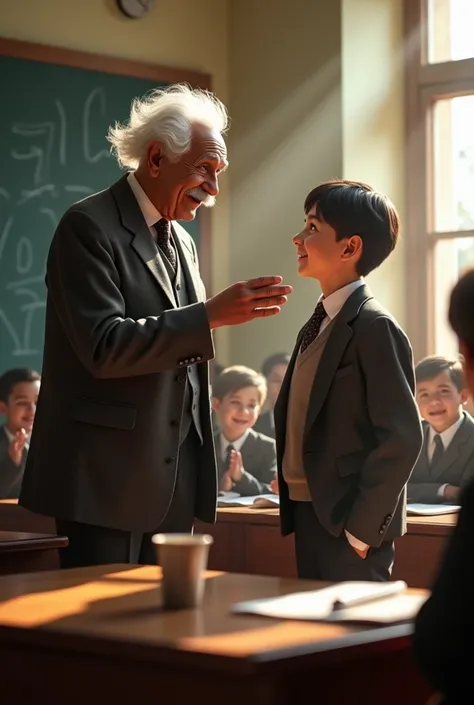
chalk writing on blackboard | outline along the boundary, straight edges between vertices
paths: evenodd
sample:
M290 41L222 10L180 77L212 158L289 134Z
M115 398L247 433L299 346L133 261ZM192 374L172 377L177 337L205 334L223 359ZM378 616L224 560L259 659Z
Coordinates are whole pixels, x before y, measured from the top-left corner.
M10 125L11 139L10 158L21 167L21 188L15 193L10 191L7 184L0 186L0 337L2 345L13 357L24 357L39 354L37 337L32 333L36 314L44 310L46 299L44 253L39 254L35 244L40 236L51 238L62 214L69 204L93 193L94 189L82 183L74 183L74 160L69 164L73 135L69 138L68 123L68 112L61 99L54 99L47 120L30 121L17 121ZM96 87L87 94L82 104L82 159L88 164L97 164L101 159L111 159L110 150L106 149L105 137L94 145L92 135L97 133L97 119L106 120L106 93L104 88ZM67 183L57 183L60 169L68 164ZM6 257L9 264L1 270Z

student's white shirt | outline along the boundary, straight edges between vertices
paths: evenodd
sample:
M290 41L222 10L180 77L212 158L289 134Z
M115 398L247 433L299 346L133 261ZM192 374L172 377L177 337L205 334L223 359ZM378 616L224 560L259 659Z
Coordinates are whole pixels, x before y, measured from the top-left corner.
M464 415L462 414L458 420L451 426L443 432L438 434L431 425L429 427L428 436L427 455L430 463L436 447L435 440L434 442L435 436L439 435L441 439L444 451L446 451L464 420ZM444 483L439 489L437 493L439 497L444 497L444 492L448 483Z
M14 440L15 436L7 427L8 426L4 425L3 428L9 442L10 444ZM29 447L29 436L25 443L25 447L27 451Z
M429 436L427 450L428 460L431 461L435 450L436 445L434 440L435 436L439 435L442 442L444 451L446 451L464 420L464 415L460 415L462 416L451 426L443 432L438 434L430 424L428 434Z
M232 445L234 449L239 453L249 434L249 429L247 429L241 437L236 440L232 442L227 440L221 430L220 435L220 451L221 459L224 460L226 459L228 445Z
M359 279L337 290L325 298L321 295L318 301L318 303L322 301L327 316L323 320L319 332L320 335L323 331L338 314L339 313L349 297L361 286L365 284L364 279Z

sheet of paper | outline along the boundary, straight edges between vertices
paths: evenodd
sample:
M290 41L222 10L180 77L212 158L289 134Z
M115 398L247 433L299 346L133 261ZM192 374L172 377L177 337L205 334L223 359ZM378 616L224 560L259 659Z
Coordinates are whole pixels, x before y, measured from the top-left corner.
M344 582L320 590L297 593L274 598L256 600L237 604L231 608L231 612L253 614L280 619L323 621L337 622L341 621L387 623L394 623L413 620L425 599L425 595L410 594L406 591L383 597L385 583L361 582ZM333 610L334 601L369 596L379 595L379 599L374 599L367 603L339 610Z
M409 515L432 516L449 514L458 512L461 506L457 505L429 504L415 503L409 503L407 506L407 514Z

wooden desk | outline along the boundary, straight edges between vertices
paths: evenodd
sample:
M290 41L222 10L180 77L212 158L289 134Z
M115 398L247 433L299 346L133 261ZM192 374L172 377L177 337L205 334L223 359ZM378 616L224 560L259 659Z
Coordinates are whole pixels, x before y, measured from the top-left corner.
M215 570L286 577L296 577L293 536L283 538L280 534L278 509L259 510L246 508L218 509L218 520L216 525L197 523L196 532L213 534L214 542L210 554L209 567ZM439 517L409 517L408 522L408 533L396 542L396 557L393 575L394 579L404 579L411 587L430 588L442 553L458 516L453 514Z
M53 518L34 513L18 505L18 501L16 500L0 500L0 530L9 531L30 532L52 534L56 534L56 526Z
M67 546L69 541L66 537L54 535L18 532L0 531L0 575L52 570L59 568L59 559L58 550Z
M376 628L271 620L265 618L229 615L229 606L237 601L322 587L322 583L208 572L203 609L172 612L160 612L159 571L157 567L103 566L99 567L0 578L0 662L2 666L2 697L5 702L32 702L39 692L44 705L122 704L154 702L239 705L307 705L309 688L312 702L323 705L362 702L366 705L422 705L430 694L411 658L411 625Z

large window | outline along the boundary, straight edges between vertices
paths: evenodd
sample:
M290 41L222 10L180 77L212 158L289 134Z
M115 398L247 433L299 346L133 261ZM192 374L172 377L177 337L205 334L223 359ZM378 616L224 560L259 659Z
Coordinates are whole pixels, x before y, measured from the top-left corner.
M407 139L407 221L406 226L409 317L409 332L418 358L429 353L452 354L457 352L456 342L447 324L446 311L449 293L460 272L469 266L474 266L474 43L472 29L474 25L474 0L405 0L406 31Z

